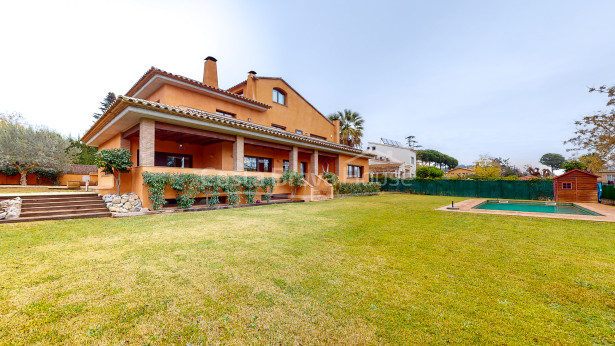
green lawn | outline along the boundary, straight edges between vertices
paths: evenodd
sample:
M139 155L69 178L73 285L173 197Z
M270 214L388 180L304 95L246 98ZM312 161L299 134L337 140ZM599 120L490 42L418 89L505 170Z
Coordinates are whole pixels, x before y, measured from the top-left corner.
M392 194L375 197L348 198L332 201L114 219L98 219L2 225L0 231L0 344L64 343L126 344L287 343L393 343L602 344L615 342L615 225L606 223L433 211L437 207L450 203L451 198Z

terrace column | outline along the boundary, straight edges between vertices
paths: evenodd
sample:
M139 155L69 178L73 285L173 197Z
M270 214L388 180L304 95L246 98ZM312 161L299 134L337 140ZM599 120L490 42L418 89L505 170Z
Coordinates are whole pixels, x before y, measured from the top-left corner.
M289 157L289 170L293 172L298 172L299 168L298 159L298 148L297 146L293 146L290 152Z
M314 186L316 183L316 176L318 176L318 150L315 149L312 154L311 156L311 160L310 164L311 168L310 177L310 181Z
M139 129L139 166L154 166L155 164L154 156L155 152L155 121L150 119L141 119Z
M235 137L237 138L233 144L233 170L236 171L244 171L244 137L239 135Z
M340 162L340 158L338 154L335 159L335 175L341 178L340 174L342 170L341 171Z

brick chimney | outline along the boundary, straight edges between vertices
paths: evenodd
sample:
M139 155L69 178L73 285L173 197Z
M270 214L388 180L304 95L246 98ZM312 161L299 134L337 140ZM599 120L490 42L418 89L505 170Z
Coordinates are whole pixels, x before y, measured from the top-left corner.
M217 60L213 57L209 56L205 59L204 68L203 83L213 87L218 88L217 65Z
M254 71L249 71L248 73L245 91L243 96L250 99L256 100L256 96L255 81L256 72Z
M334 128L335 134L334 132L333 142L340 144L340 121L339 119L335 119L334 121L333 119Z

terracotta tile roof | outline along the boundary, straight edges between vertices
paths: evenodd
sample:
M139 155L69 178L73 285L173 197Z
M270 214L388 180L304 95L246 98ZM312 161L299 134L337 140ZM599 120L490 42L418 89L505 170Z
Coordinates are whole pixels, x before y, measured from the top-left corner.
M336 143L305 136L265 126L223 116L207 112L190 109L186 109L141 99L125 96L119 96L116 100L85 134L80 141L86 142L88 141L122 111L129 106L152 110L183 117L201 120L208 123L214 123L236 128L249 130L254 132L267 134L282 138L290 139L329 148L343 151L354 154L360 154L366 157L375 157L372 154L366 153L359 149Z
M247 82L247 80L245 80L227 89L226 90L230 92L230 90L234 89L238 87L246 84Z
M595 174L582 170L578 169L574 169L572 170L567 172L561 175L555 177L552 179L558 179L566 176L573 173L577 172L581 173L598 178L599 178L599 176Z
M152 78L156 75L160 75L199 87L206 89L228 96L230 96L239 100L257 105L266 108L271 108L271 106L261 102L238 95L222 89L213 87L193 79L170 73L152 66L130 89L125 95L131 97L139 90Z
M310 106L319 114L327 120L332 123L332 121L330 120L315 107L287 82L282 78L280 77L267 77L255 76L254 79L256 80L261 79L276 80L280 80L285 84L302 99ZM231 90L246 84L246 80L241 82L226 90Z

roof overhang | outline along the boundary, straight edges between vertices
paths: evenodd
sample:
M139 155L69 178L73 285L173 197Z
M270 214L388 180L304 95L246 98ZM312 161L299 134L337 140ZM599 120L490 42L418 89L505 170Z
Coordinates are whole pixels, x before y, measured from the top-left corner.
M142 99L146 99L153 93L164 85L170 85L185 89L204 95L219 99L258 111L266 111L268 107L258 105L217 91L202 87L169 77L158 74L154 74L144 85L135 92L133 97Z
M340 154L363 158L373 158L373 155L343 145L311 138L256 124L228 118L205 112L182 109L149 101L120 96L116 101L82 138L87 145L99 146L115 136L132 128L144 118L156 121L233 135L237 135L269 142L317 150L325 152Z

